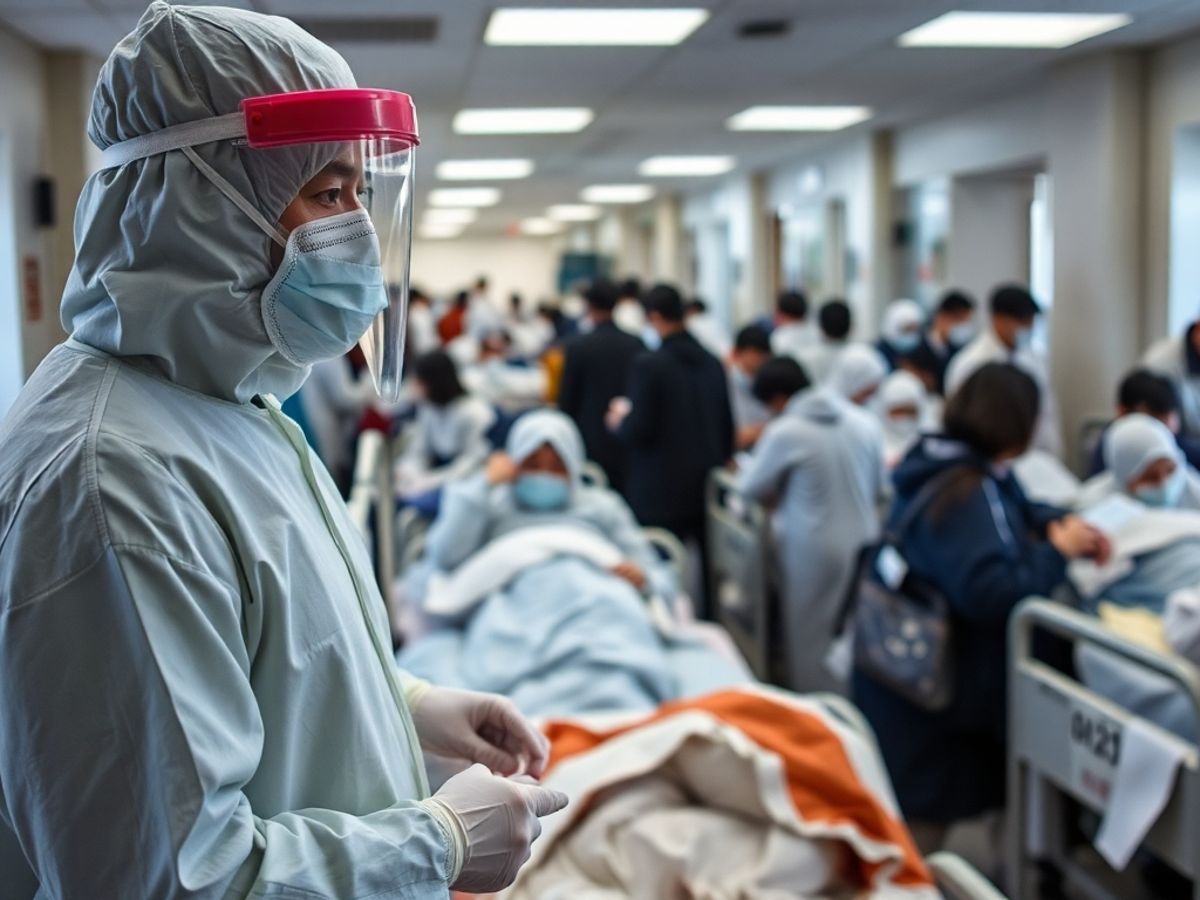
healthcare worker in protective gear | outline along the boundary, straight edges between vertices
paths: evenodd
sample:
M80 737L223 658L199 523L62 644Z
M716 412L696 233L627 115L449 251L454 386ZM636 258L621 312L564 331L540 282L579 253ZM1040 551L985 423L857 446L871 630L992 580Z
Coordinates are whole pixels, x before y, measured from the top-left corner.
M791 358L776 358L763 365L756 378L755 389L760 401L777 412L738 475L739 492L752 500L774 503L773 531L784 580L782 614L789 688L802 692L847 689L824 663L833 643L835 624L861 549L876 538L879 526L877 507L884 489L883 438L877 418L828 384L809 391L804 371ZM840 358L859 350L878 357L870 347L851 347Z
M827 374L823 385L831 393L857 406L865 406L872 400L890 373L885 359L875 348L862 344L853 344L848 346L836 356Z
M904 365L912 365L909 359L921 345L925 324L925 315L921 306L915 301L908 299L899 299L890 303L885 310L881 327L881 337L876 346L887 362L890 370L894 370Z
M385 395L396 386L405 288L415 117L406 94L358 89L342 58L287 20L234 10L153 4L100 71L88 132L104 158L82 192L76 219L77 258L61 306L70 341L54 349L32 375L0 430L0 887L3 897L446 897L449 889L495 890L511 881L538 830L536 818L562 807L566 798L531 783L547 762L545 741L501 698L440 689L401 675L392 663L383 605L365 552L331 480L277 404L303 382L310 364L345 353L367 330L367 359ZM421 749L475 764L429 796Z
M1114 494L1123 494L1148 506L1163 509L1200 510L1200 474L1189 465L1172 431L1158 419L1142 413L1132 413L1116 420L1105 433L1102 452L1107 470L1086 482L1080 497L1080 506L1086 508Z
M493 455L484 473L450 486L443 499L440 514L430 531L427 543L428 558L436 568L447 571L455 568L490 541L529 525L581 524L596 530L628 557L612 571L644 593L670 601L678 591L674 576L645 538L624 499L609 489L585 485L581 476L586 457L582 439L572 419L556 410L540 410L524 414L511 428L504 452Z

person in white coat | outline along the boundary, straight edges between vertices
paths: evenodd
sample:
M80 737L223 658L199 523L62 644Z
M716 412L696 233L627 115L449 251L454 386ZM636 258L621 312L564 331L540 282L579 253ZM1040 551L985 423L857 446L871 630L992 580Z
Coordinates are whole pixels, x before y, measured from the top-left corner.
M776 299L775 326L771 336L772 351L779 356L789 356L799 361L802 351L817 342L817 335L808 319L809 305L806 295L800 290L783 291Z
M360 88L341 56L286 19L239 10L153 3L100 70L88 132L102 152L100 169L84 185L76 215L76 256L61 305L69 340L53 349L30 377L0 429L0 894L5 898L123 898L366 897L445 898L451 888L482 893L511 884L538 829L537 819L566 800L513 775L542 771L549 746L506 699L437 688L402 675L395 665L369 556L330 478L276 399L294 394L314 362L340 357L388 310L384 259L404 270L408 255L386 256L377 229L405 215L393 180L374 172L377 190L366 193L360 141L329 141L324 89L339 89L338 118L372 141L403 133L409 150L417 138L410 97ZM475 764L430 792L422 751ZM261 152L248 137L274 134L282 107L303 138ZM397 361L399 342L383 343L377 362Z
M946 373L945 389L947 398L958 390L974 372L991 362L1006 362L1016 365L1034 378L1041 393L1041 416L1033 447L1060 458L1063 446L1057 403L1051 388L1046 360L1033 349L1033 328L1041 308L1025 288L1015 285L1003 285L994 290L990 299L991 322L965 347L952 358Z
M1175 384L1180 400L1183 433L1189 437L1200 438L1200 322L1193 322L1181 337L1168 337L1152 345L1144 355L1142 362L1145 367L1169 377Z
M774 505L773 530L783 575L783 636L789 688L802 692L846 689L824 664L834 639L833 631L862 547L876 539L880 527L877 505L883 490L883 441L880 426L873 416L827 385L810 391L801 366L790 358L776 358L763 365L756 378L756 394L777 413L738 476L739 491L747 498Z

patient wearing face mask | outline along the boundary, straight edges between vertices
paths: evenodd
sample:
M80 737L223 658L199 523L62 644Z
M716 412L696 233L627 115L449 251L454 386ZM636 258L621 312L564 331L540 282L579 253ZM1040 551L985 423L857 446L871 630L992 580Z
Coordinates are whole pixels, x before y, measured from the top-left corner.
M1105 434L1103 455L1108 470L1086 484L1079 503L1085 518L1092 518L1113 535L1114 563L1099 573L1087 573L1090 584L1083 592L1091 603L1108 602L1124 608L1138 607L1161 615L1168 596L1176 590L1200 585L1200 475L1188 465L1170 429L1149 415L1134 413L1117 420Z
M493 454L481 474L451 485L445 493L441 511L430 532L426 552L436 569L449 572L496 538L532 525L579 525L607 539L623 553L625 558L610 570L642 592L670 598L677 590L670 569L661 563L622 498L610 490L585 484L581 473L586 459L581 437L572 420L557 411L541 410L523 415L512 427L504 451Z

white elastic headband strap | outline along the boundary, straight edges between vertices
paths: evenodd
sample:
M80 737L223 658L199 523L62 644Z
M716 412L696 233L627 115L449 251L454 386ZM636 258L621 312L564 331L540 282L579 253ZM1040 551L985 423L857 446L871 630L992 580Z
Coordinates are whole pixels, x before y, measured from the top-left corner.
M244 116L240 112L180 124L114 144L104 149L101 154L101 169L118 167L134 161L174 150L180 150L207 179L273 240L281 246L286 246L287 238L277 226L269 222L249 200L195 152L194 146L219 141L246 137Z
M179 124L111 145L101 151L101 169L114 168L136 160L186 147L246 136L244 115L239 112Z

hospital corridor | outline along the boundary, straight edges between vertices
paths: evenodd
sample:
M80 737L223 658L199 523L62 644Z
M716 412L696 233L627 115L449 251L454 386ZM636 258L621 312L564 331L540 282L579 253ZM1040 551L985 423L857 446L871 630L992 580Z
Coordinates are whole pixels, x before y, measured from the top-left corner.
M0 0L0 900L1200 900L1200 0Z

